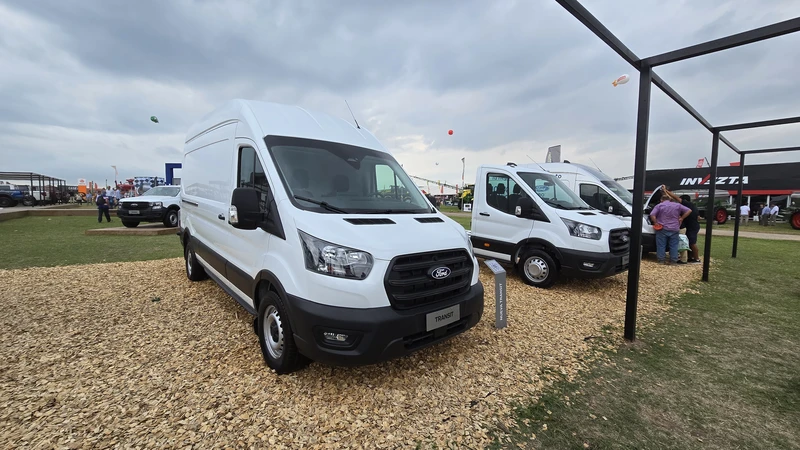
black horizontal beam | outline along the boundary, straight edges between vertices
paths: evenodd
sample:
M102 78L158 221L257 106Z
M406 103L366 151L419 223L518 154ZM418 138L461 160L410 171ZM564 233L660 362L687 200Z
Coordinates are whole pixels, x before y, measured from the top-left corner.
M724 50L765 40L800 31L800 18L795 18L781 22L698 44L646 58L642 61L652 67L660 65L667 64Z
M726 131L756 128L780 125L798 123L800 123L800 115L795 117L792 117L754 122L734 124L724 126L716 127L719 131Z
M576 0L557 0L555 1L571 14L624 59L638 70L640 69L640 59L609 30L582 5Z
M793 151L800 151L800 146L793 146L795 147L771 148L752 150L745 150L741 151L741 154L747 154L770 153L775 153Z
M721 141L726 144L729 148L738 154L741 154L741 151L733 144L726 138L724 136L720 135L720 141Z

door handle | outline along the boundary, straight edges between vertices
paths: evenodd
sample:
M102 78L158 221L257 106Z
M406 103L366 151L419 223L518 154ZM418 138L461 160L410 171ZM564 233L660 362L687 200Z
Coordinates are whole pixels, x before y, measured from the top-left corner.
M478 214L482 216L488 216L486 217L490 216L490 214L482 212Z
M218 216L217 216L219 220L225 220L225 219L224 215L220 213Z

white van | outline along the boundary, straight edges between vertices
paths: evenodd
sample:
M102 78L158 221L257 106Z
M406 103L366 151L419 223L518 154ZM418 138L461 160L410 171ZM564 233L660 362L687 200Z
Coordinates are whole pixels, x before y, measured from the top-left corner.
M585 165L566 162L561 163L547 163L525 166L541 168L554 174L584 201L591 206L597 209L620 217L630 228L632 220L633 200L632 194L607 174ZM647 214L643 214L642 237L642 245L644 253L656 251L655 232ZM646 198L645 205L650 201Z
M484 289L478 278L478 267L465 229L432 206L393 157L370 132L346 121L292 106L256 101L232 100L193 125L187 135L182 167L180 231L188 279L197 281L209 276L255 317L254 325L266 363L278 373L294 372L310 359L333 365L362 365L399 357L457 335L477 324L482 316Z
M610 276L627 270L629 263L629 228L618 217L598 212L583 201L553 174L541 169L509 163L505 165L482 165L478 168L472 215L471 241L476 255L514 264L523 281L530 285L545 288L555 283L559 273L577 278L594 278Z

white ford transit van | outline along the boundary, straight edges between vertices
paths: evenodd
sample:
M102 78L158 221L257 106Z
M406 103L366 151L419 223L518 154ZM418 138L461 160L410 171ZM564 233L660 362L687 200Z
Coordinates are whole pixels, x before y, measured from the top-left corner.
M182 166L180 236L184 249L187 278L197 281L209 276L255 317L254 326L266 364L280 374L295 371L310 359L333 365L362 365L399 357L457 335L474 326L482 318L484 289L478 278L479 269L464 228L432 206L393 157L370 132L346 121L292 106L234 99L192 126L187 135Z
M632 220L633 200L632 194L607 174L585 165L565 162L563 163L546 163L535 165L554 174L584 201L592 207L620 217L630 228ZM655 232L647 214L643 214L642 237L642 245L644 253L656 251ZM531 167L530 163L525 165Z
M610 276L627 270L629 263L629 227L616 216L600 213L584 202L553 174L541 169L509 163L505 166L495 165L481 165L477 172L472 217L471 241L476 255L514 264L523 281L530 285L545 288L555 283L559 273L578 278L596 278Z

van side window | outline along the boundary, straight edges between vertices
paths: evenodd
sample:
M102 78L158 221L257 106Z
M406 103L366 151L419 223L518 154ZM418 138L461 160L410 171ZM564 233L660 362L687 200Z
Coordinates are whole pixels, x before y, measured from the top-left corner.
M402 182L398 186L398 181L395 172L390 166L383 164L375 164L375 193L383 197L402 199L406 196L404 191L403 193Z
M511 178L508 175L495 173L488 173L486 184L486 201L488 205L507 214L513 215L516 206L519 199L524 196L520 186Z
M617 214L623 214L627 212L627 209L623 208L621 204L606 191L596 185L590 184L581 184L579 190L579 194L582 200L593 207L600 210ZM611 211L609 211L609 207L613 207Z
M256 189L260 194L260 208L262 212L266 212L267 208L267 193L269 190L269 185L263 167L260 162L255 151L252 147L243 147L239 150L238 173L239 173L237 187L247 187Z

